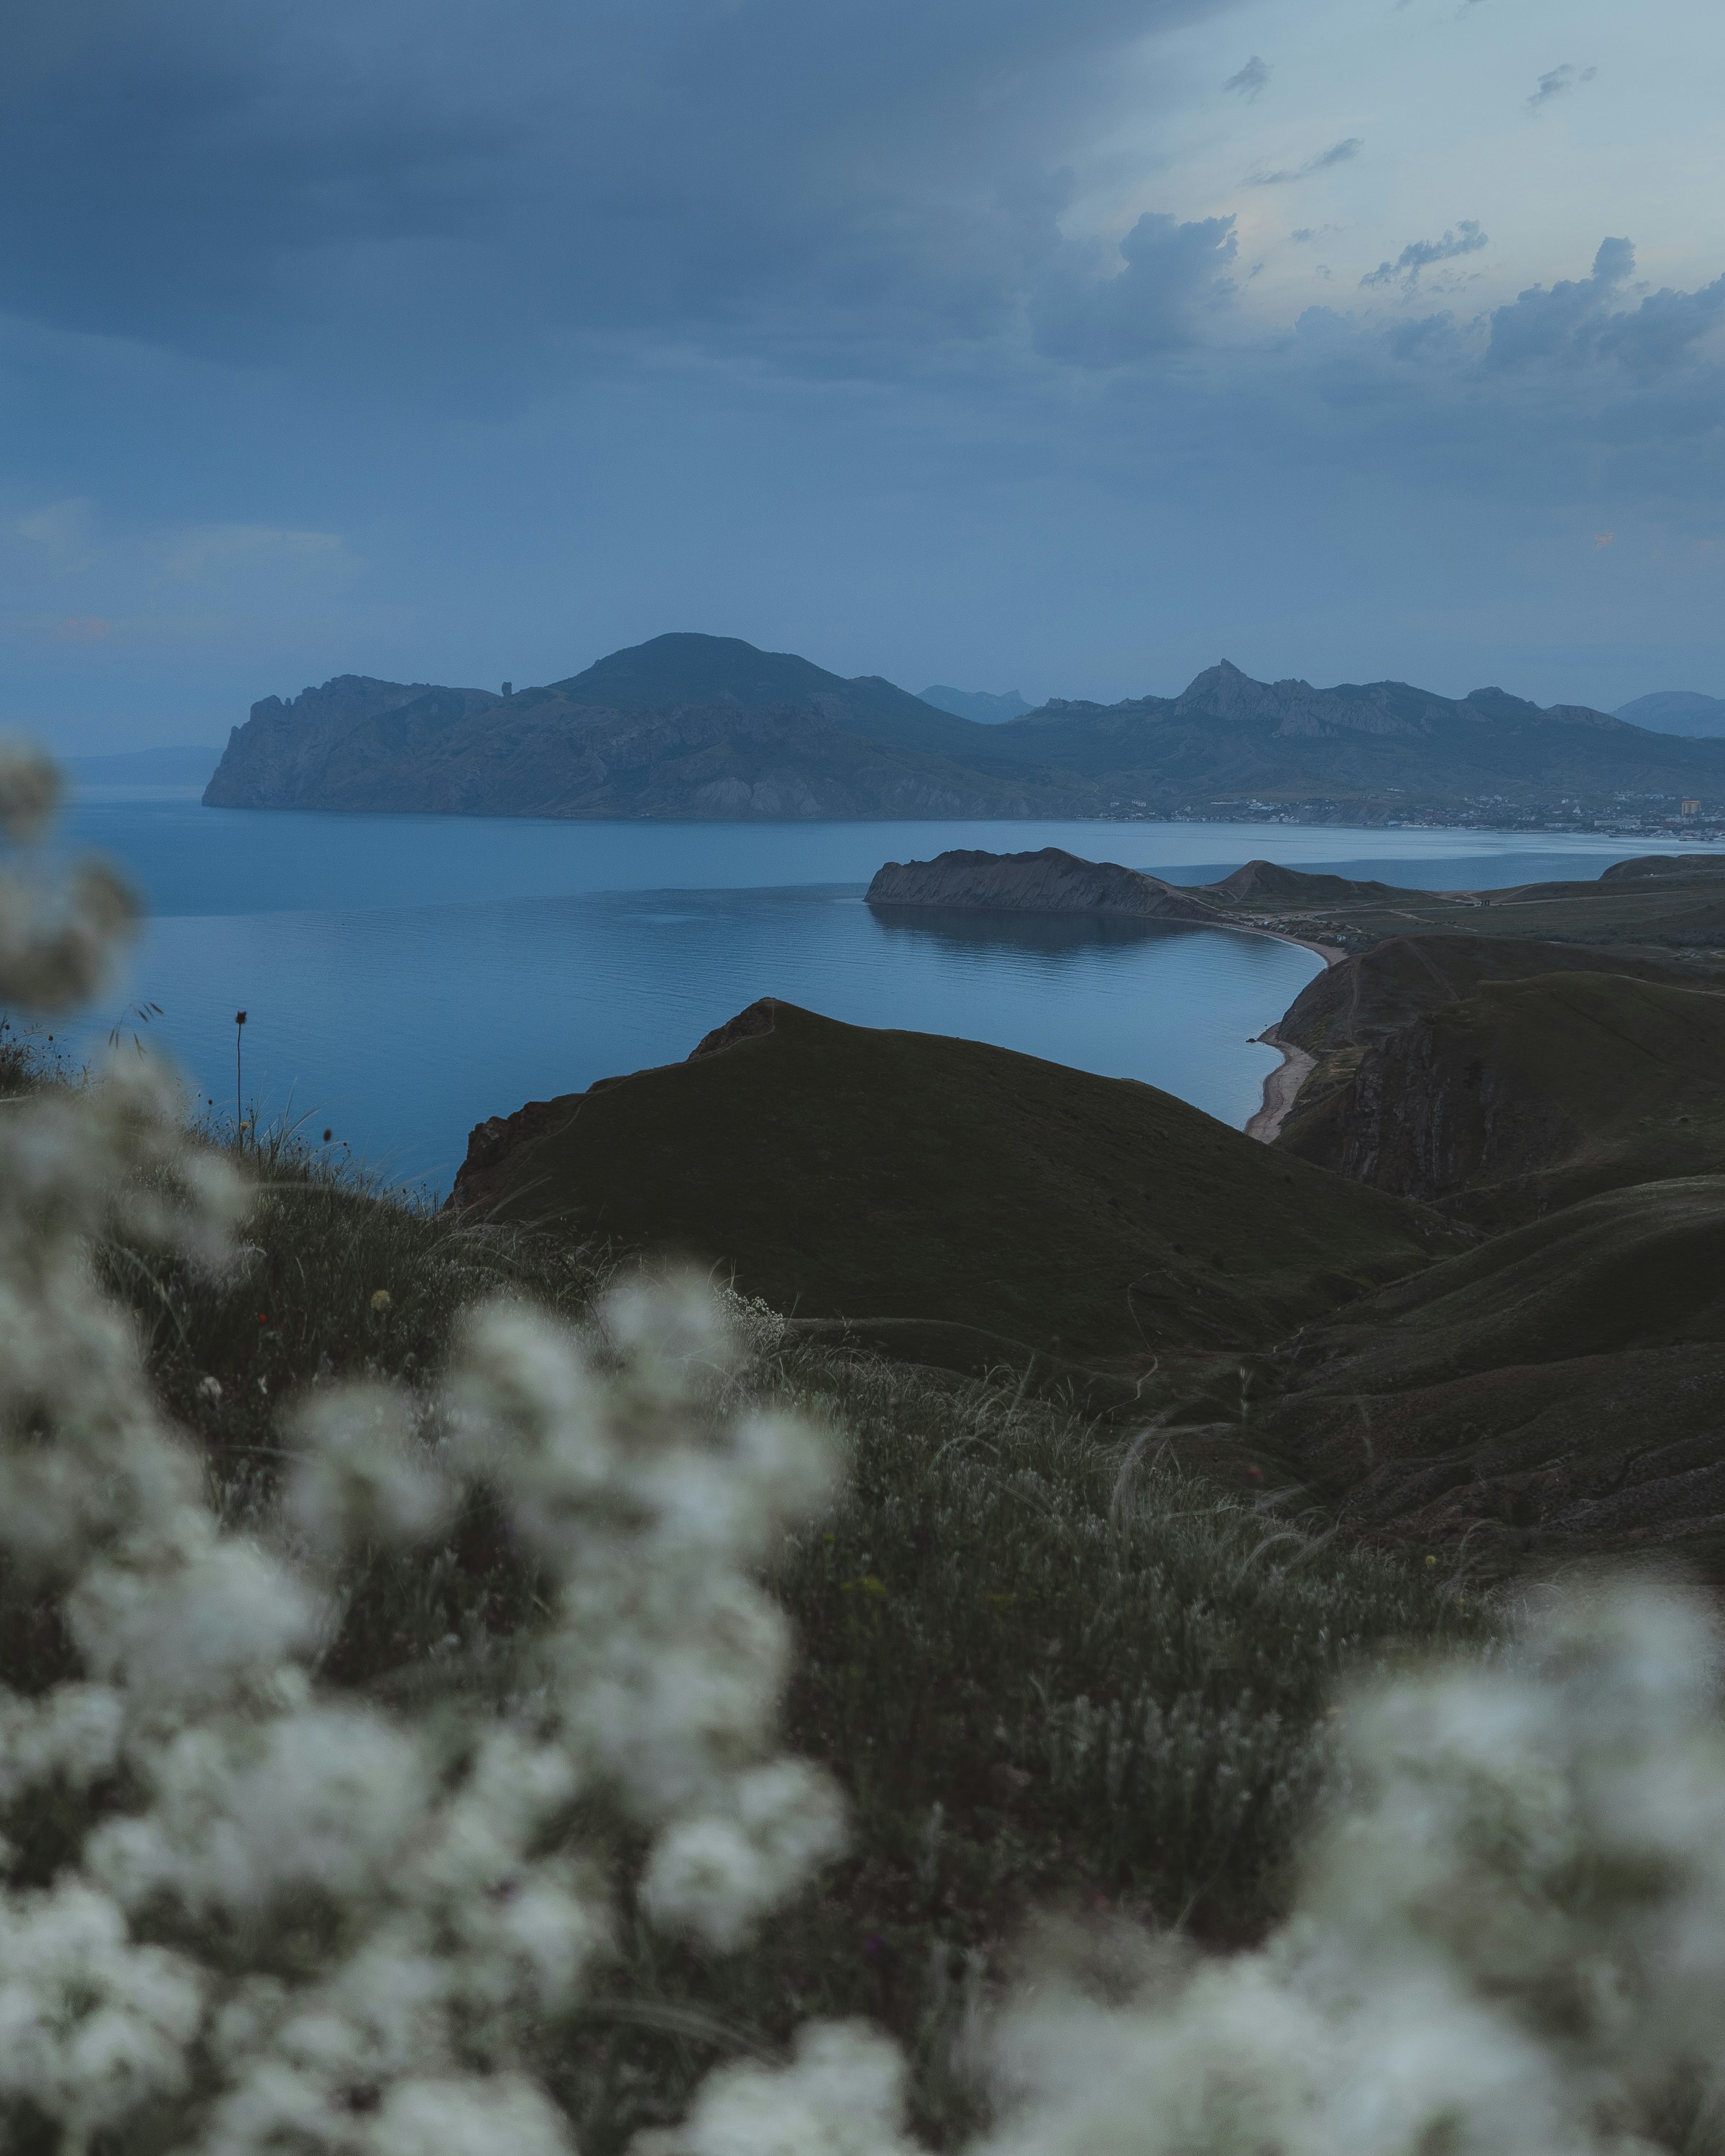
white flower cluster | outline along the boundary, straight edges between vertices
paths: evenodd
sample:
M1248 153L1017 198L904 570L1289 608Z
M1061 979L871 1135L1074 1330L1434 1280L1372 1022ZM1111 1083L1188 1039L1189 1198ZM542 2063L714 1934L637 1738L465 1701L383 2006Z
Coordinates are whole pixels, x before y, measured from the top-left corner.
M1558 1603L1503 1659L1405 1675L1353 1697L1341 1719L1346 1801L1309 1852L1296 1915L1261 1952L1203 1958L1168 1942L1117 1935L1050 1958L991 2032L995 2124L971 2156L1644 2156L1719 2148L1725 2020L1725 1735L1718 1718L1717 1631L1695 1603L1666 1591L1624 1589ZM866 2030L806 2030L788 2066L730 2064L710 2076L681 2128L655 2137L641 2156L909 2156L895 2055Z
M198 1459L154 1407L131 1324L99 1286L91 1248L117 1231L220 1266L244 1193L224 1164L189 1142L174 1089L151 1063L130 1057L96 1082L9 1101L0 1123L0 1582L57 1612L74 1676L46 1686L28 1666L0 1670L0 1815L15 1825L45 1805L78 1824L50 1877L24 1869L22 1848L0 1850L0 2145L28 2131L66 2152L142 2144L210 2156L549 2156L570 2146L565 2119L532 2080L535 2037L573 2000L608 1938L608 1892L570 1835L571 1807L596 1792L626 1805L653 1836L641 1900L656 1922L728 1948L841 1842L839 1805L819 1773L774 1751L776 1708L788 1648L783 1619L752 1576L774 1540L827 1500L834 1469L828 1441L786 1415L724 1409L725 1384L742 1349L716 1298L692 1286L620 1293L586 1339L512 1306L481 1308L466 1320L443 1395L427 1407L377 1386L321 1393L296 1419L280 1548L226 1532L207 1502ZM513 1708L394 1713L315 1680L335 1562L354 1543L423 1543L482 1488L536 1567L548 1612ZM97 871L57 889L27 855L0 880L0 1002L52 1006L86 989L131 909ZM40 828L54 790L39 762L0 757L0 824L26 844Z

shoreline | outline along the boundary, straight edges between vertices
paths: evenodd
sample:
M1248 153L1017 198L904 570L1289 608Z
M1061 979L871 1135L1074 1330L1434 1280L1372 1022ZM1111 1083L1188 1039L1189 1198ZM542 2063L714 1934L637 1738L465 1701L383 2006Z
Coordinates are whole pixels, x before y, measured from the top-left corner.
M1283 1060L1264 1077L1262 1103L1242 1127L1245 1136L1267 1144L1276 1140L1307 1077L1317 1066L1317 1059L1306 1050L1279 1040L1279 1019L1255 1038L1258 1042L1277 1049ZM1348 954L1343 949L1260 927L1253 927L1243 932L1265 936L1313 951L1323 959L1326 971L1342 962Z
M1277 1025L1271 1025L1256 1039L1278 1050L1283 1060L1265 1077L1262 1104L1244 1126L1244 1135L1266 1144L1276 1140L1307 1077L1317 1066L1317 1058L1303 1049L1280 1041Z

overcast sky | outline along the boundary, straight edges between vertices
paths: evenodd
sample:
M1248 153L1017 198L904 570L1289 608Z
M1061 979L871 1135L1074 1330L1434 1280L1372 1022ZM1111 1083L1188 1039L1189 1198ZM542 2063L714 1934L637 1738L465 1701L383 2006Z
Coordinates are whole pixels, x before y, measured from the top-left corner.
M1725 11L1712 0L8 0L0 20L0 634L8 718L69 750L222 738L253 700L347 671L482 685L550 679L668 628L733 634L838 669L1045 696L1169 693L1221 655L1264 677L1411 679L1451 694L1483 685L1608 707L1658 687L1725 692Z

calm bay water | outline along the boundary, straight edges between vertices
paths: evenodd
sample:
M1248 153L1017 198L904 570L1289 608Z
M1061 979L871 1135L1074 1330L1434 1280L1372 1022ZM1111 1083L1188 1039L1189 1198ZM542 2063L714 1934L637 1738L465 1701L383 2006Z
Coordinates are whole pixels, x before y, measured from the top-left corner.
M93 1045L131 1002L162 1007L148 1029L218 1109L234 1103L234 1010L245 1008L245 1098L267 1116L293 1111L394 1177L447 1188L474 1122L608 1075L682 1058L704 1032L768 993L854 1022L963 1034L1163 1087L1238 1126L1256 1108L1275 1053L1248 1040L1281 1014L1320 963L1301 948L1240 932L976 914L874 915L860 901L879 865L968 845L1009 851L1052 844L1196 883L1255 855L1434 889L1589 875L1634 847L1599 839L1216 824L965 824L765 825L589 824L207 810L190 793L115 790L74 801L69 838L117 860L146 898L151 913L131 967L84 1036Z

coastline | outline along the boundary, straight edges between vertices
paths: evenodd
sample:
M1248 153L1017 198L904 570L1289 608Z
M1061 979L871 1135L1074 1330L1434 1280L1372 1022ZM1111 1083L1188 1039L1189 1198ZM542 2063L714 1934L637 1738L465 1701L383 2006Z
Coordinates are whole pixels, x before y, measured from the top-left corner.
M1278 1050L1283 1060L1265 1077L1261 1104L1243 1127L1245 1136L1267 1144L1277 1137L1307 1076L1317 1066L1317 1059L1307 1051L1279 1040L1279 1021L1268 1027L1255 1039ZM1323 959L1326 969L1334 967L1348 955L1343 949L1258 926L1243 931L1310 948Z
M1278 1049L1283 1061L1266 1076L1262 1104L1244 1127L1245 1136L1268 1144L1276 1137L1306 1080L1317 1065L1317 1059L1307 1050L1280 1040L1277 1026L1272 1024L1256 1038L1264 1044Z

